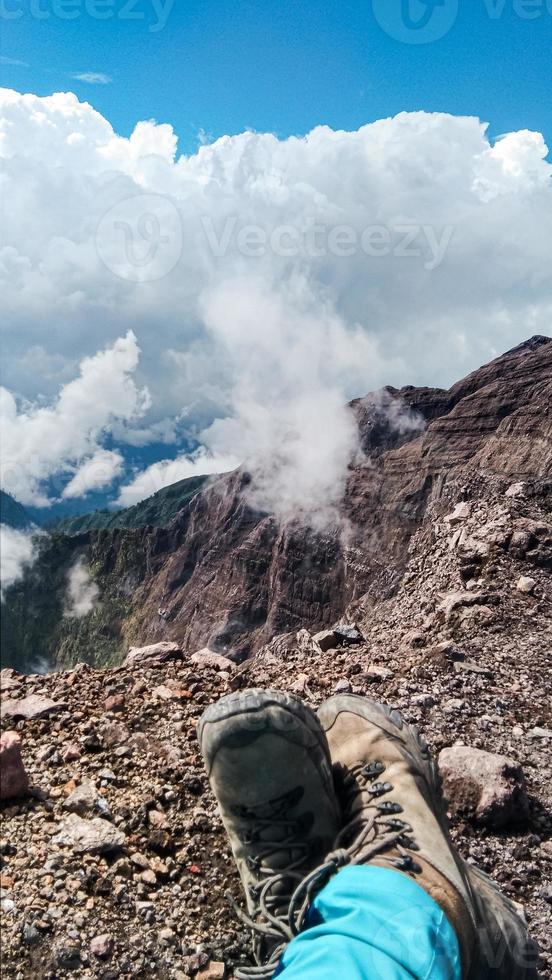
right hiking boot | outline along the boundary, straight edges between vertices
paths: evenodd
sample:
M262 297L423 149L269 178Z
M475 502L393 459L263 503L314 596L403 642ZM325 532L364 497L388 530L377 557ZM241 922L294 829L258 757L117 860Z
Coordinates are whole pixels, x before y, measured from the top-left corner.
M459 942L463 977L472 980L529 980L536 977L537 950L514 906L484 874L463 861L450 838L438 771L425 741L414 728L407 725L399 712L366 698L350 695L337 695L325 702L317 712L327 736L342 807L345 825L336 842L335 862L341 867L352 863L386 867L415 880L438 904L455 930Z
M253 932L255 961L264 969L238 969L236 976L271 977L283 949L293 935L287 919L290 898L297 886L322 860L332 847L340 826L340 808L335 794L328 745L321 725L315 713L296 697L275 691L255 689L228 695L206 709L198 725L199 743L213 793L216 798L240 876L248 908L248 915L235 907L239 916Z

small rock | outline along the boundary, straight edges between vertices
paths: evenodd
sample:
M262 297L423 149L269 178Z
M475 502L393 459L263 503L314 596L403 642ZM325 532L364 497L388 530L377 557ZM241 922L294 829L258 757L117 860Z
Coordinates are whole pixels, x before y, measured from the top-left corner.
M491 670L487 668L479 666L472 661L458 661L453 663L453 668L456 673L463 673L463 672L475 674L488 678L492 678L493 674Z
M0 672L0 690L2 693L19 687L24 678L23 675L19 674L12 668L3 668Z
M60 754L65 763L72 762L77 760L82 757L82 752L80 746L76 743L70 743L63 748Z
M510 485L505 492L505 496L513 498L513 497L524 496L525 484L521 482L517 482Z
M210 961L208 965L201 969L196 975L196 980L223 980L226 976L226 968L224 963L220 961Z
M382 682L391 679L393 676L393 671L383 666L377 665L370 665L366 672L366 678L371 681L377 682L380 681Z
M82 783L74 789L63 803L62 807L67 810L77 814L83 816L94 811L97 798L98 795L94 783L88 779L83 779Z
M547 729L537 726L530 730L529 734L532 738L541 739L552 739L552 730Z
M339 643L346 646L354 644L358 644L364 642L364 637L356 625L350 624L340 624L334 627L333 631Z
M54 950L55 960L58 966L69 971L75 970L81 968L81 952L79 947L75 944L62 943Z
M29 945L36 945L40 940L40 934L37 928L32 923L25 922L22 929L21 937L24 944Z
M90 944L90 952L96 957L100 959L109 959L113 953L114 945L114 938L109 934L102 934L93 938Z
M336 646L339 641L336 636L335 630L324 630L317 633L312 637L313 641L317 644L322 652L324 652Z
M75 853L106 854L116 852L122 848L125 840L125 834L106 820L98 817L90 820L84 819L73 813L62 822L58 833L53 837L53 843L63 846L72 847Z
M518 580L516 584L516 589L521 592L525 594L532 594L536 586L536 580L530 577L526 576L521 576Z
M451 525L457 524L466 520L471 516L471 505L467 502L459 502L456 506L453 512L446 516L444 520Z
M351 685L349 681L344 678L339 681L335 686L334 691L336 694L345 693L351 693Z
M210 650L209 648L205 647L193 654L190 659L195 664L201 667L210 668L226 671L231 671L235 668L235 664L230 659Z
M0 738L0 799L4 800L23 796L27 794L29 787L29 781L21 755L21 739L18 733L14 731L5 731Z
M523 772L519 764L512 759L467 746L456 745L442 750L439 756L439 767L443 780L444 794L449 801L452 812L475 820L495 829L524 822L528 815L528 801Z
M123 711L125 706L125 699L123 694L116 694L107 698L104 702L104 708L106 712L114 712Z
M461 699L453 698L446 701L443 705L442 709L444 713L449 714L455 714L463 711L465 707L465 702Z
M435 700L430 694L424 693L413 695L412 700L412 704L425 709L429 709L435 705Z
M183 651L177 643L169 641L163 641L143 647L131 647L122 666L127 668L140 667L155 667L160 666L168 662L183 659Z
M21 699L10 699L3 701L0 710L0 717L3 718L31 720L43 717L66 710L68 705L62 702L56 702L49 698L38 695L30 695Z
M300 673L295 680L291 686L292 691L299 694L303 696L308 696L309 692L308 687L310 680L309 676L304 673Z

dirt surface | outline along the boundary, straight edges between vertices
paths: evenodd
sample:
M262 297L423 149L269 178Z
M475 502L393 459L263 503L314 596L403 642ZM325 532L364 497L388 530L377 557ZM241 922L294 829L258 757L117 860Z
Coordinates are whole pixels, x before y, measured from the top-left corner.
M4 697L14 702L29 694L48 697L58 705L46 717L33 720L4 719L3 727L18 730L34 797L2 803L3 977L16 979L73 975L85 978L181 977L219 975L246 955L249 939L233 916L223 893L229 888L238 899L239 884L198 753L195 724L207 704L233 689L269 686L294 691L315 707L338 687L388 702L421 728L434 752L458 742L511 757L524 768L530 813L524 823L497 831L479 826L469 817L456 817L453 832L463 855L482 866L523 909L533 935L541 945L541 976L552 977L552 785L551 760L552 540L549 487L541 481L519 487L480 475L459 485L449 484L409 543L404 579L394 598L381 602L369 593L350 607L348 620L357 622L365 639L360 644L321 651L306 630L278 637L244 665L223 670L193 664L187 652L182 661L155 667L96 671L84 665L66 673L25 676L3 671ZM58 842L69 815L64 805L77 786L85 786L82 819L100 819L125 836L112 854L79 853L79 844Z

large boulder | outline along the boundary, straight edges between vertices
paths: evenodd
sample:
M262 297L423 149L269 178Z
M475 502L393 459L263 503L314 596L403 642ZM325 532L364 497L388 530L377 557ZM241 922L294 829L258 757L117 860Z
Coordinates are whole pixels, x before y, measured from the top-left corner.
M4 800L25 795L29 788L29 782L21 754L21 740L19 734L14 731L5 731L0 738L0 799Z
M439 758L439 767L443 781L444 793L449 802L451 812L455 815L462 816L496 829L525 822L528 815L528 801L522 767L510 758L463 745L455 745L441 751Z
M15 719L33 720L66 710L68 705L63 702L56 702L47 697L33 694L21 699L8 699L3 701L0 710L0 715L2 719L6 718Z
M131 647L123 664L125 668L144 667L153 667L160 666L168 662L183 659L183 652L180 646L176 642L168 641L160 641L160 642L142 647Z

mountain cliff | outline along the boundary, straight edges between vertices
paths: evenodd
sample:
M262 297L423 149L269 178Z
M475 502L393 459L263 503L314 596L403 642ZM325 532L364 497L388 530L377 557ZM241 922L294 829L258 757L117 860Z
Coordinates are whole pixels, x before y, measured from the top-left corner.
M455 487L461 496L463 485L478 474L508 484L527 481L536 486L549 485L552 470L552 341L545 337L535 337L446 389L388 388L351 403L363 452L351 466L337 523L320 531L252 509L248 502L249 474L241 469L212 482L192 495L167 526L90 529L72 535L57 533L42 542L38 561L8 594L3 619L6 662L22 666L33 656L66 665L83 659L93 663L117 662L128 643L173 640L190 649L206 645L241 662L276 635L303 627L322 628L355 611L358 603L375 606L395 594L404 575L411 538L423 525L428 508L447 507L448 488ZM64 584L76 561L84 561L100 593L92 612L80 618L64 615Z

